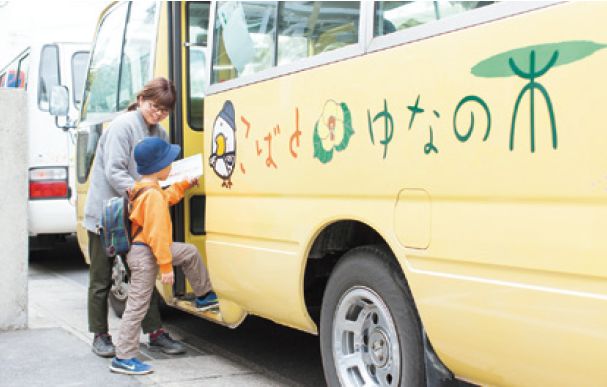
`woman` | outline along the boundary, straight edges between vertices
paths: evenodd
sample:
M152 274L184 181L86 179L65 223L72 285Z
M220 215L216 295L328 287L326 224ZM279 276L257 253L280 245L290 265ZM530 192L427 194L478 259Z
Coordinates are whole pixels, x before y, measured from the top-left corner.
M88 311L89 332L94 333L92 351L98 355L104 357L114 357L115 348L108 332L108 295L111 285L112 259L107 257L99 233L100 217L104 200L114 197L125 195L126 190L132 186L139 177L133 155L133 150L136 144L145 137L156 136L168 141L167 131L158 124L173 110L176 100L176 91L172 82L163 78L156 78L146 84L138 94L136 101L128 107L128 111L116 117L102 135L97 147L85 209L84 227L88 230L90 266L89 272ZM158 297L154 291L149 309L141 325L144 333L149 333L149 348L155 350L161 350L168 354L178 354L186 352L184 345L173 339L162 329L160 315L158 308Z

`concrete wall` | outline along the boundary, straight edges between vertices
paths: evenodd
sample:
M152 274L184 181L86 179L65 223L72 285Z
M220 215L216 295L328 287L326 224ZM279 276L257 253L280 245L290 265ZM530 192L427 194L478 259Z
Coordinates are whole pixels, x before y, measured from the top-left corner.
M28 246L27 215L28 185L27 167L28 163L27 126L27 114L26 95L23 90L5 89L0 88L0 330L22 329L27 327L27 292Z

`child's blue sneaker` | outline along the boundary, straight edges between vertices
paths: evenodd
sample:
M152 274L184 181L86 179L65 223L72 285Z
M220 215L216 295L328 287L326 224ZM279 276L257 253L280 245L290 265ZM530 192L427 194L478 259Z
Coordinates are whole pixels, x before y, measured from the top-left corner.
M216 307L218 305L218 301L217 296L215 292L212 291L207 293L207 294L196 298L194 303L195 303L196 308L203 311L206 310Z
M120 359L115 356L112 360L109 368L113 372L131 375L141 375L148 374L153 372L152 366L147 364L140 361L136 358L126 359Z

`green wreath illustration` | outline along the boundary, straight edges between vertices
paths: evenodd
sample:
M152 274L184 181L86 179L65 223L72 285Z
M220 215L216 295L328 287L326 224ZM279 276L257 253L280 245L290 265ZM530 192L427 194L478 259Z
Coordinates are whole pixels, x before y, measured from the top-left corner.
M351 113L346 103L339 103L333 100L328 100L324 105L322 114L316 122L313 135L314 153L314 157L319 159L321 163L326 164L332 160L335 151L340 152L346 149L349 143L351 136L355 133L352 127Z

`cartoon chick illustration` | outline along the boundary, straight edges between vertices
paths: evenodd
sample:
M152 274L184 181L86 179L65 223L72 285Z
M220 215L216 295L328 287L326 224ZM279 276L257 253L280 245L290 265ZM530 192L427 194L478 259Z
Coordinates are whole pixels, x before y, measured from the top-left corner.
M213 126L212 139L212 148L209 160L210 165L218 176L223 179L222 187L230 189L232 185L231 176L233 172L236 161L236 138L235 111L232 102L227 99L224 104L215 121Z

